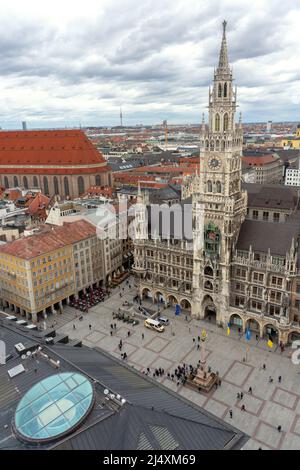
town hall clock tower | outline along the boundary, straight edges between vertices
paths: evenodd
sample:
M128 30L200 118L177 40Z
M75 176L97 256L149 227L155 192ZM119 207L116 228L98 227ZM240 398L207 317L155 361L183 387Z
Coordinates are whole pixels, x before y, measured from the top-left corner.
M247 193L241 189L241 161L243 140L241 118L237 124L235 118L237 103L237 90L233 86L232 70L228 62L226 34L226 21L223 21L223 34L218 66L214 73L213 85L209 89L209 119L207 127L203 116L200 137L200 172L192 183L194 254L193 295L192 313L193 317L202 318L215 315L217 323L224 324L227 320L230 285L229 287L231 257L239 232L241 225L245 218L247 209Z

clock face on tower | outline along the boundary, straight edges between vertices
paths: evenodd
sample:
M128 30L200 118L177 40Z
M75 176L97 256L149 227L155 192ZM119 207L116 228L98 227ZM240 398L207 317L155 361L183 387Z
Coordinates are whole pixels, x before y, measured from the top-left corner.
M210 158L208 162L208 165L210 169L214 169L214 170L219 168L221 164L219 159L215 157L211 158Z

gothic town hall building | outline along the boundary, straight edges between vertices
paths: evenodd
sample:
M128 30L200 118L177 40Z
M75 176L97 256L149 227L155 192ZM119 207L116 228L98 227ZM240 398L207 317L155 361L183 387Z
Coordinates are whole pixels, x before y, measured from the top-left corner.
M154 237L143 203L136 213L135 261L134 270L138 280L140 297L162 305L171 306L180 305L183 311L195 318L214 320L221 326L226 327L228 323L245 331L247 327L260 337L272 337L274 341L286 344L300 337L300 210L299 195L295 189L281 186L266 186L242 183L241 159L243 139L241 117L236 123L237 89L233 85L232 71L228 61L225 21L218 66L214 73L213 84L209 91L209 121L207 126L203 119L200 136L200 172L184 182L181 193L181 206L190 203L191 208L192 240L163 235L159 230ZM147 196L139 192L139 202L147 203Z

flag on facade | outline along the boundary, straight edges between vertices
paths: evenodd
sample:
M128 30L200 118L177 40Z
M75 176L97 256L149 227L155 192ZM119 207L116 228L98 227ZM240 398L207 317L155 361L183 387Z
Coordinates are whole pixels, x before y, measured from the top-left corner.
M246 334L245 335L247 341L248 339L248 342L251 338L251 330L248 328L247 327Z
M230 323L228 323L227 326L227 335L230 335Z
M181 311L181 308L179 304L176 304L175 309L175 315L178 315L176 316L180 315Z
M271 349L273 346L273 342L270 336L267 343L267 344Z

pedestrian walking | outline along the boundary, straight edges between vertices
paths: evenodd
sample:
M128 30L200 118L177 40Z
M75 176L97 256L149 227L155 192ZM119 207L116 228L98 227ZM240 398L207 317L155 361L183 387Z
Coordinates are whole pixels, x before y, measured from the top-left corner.
M73 328L75 331L76 327L75 324L73 324Z
M116 326L117 326L115 322L114 325L113 325L115 330L116 330Z
M197 350L201 349L200 348L200 345L198 343L197 345Z
M112 337L113 335L113 331L111 329L110 334Z
M270 375L269 379L269 383L272 383L273 381L273 379Z
M264 363L262 366L263 370L266 370L266 365Z
M282 377L280 375L278 378L278 382L281 383Z
M200 342L200 336L198 336L198 342Z
M280 424L277 428L278 432L281 432L282 428Z
M237 397L235 398L240 399L240 393L237 393Z
M229 414L231 419L233 418L233 411L231 410L229 410Z
M252 395L252 387L249 387L248 393Z
M193 338L193 342L195 343L195 338Z
M130 329L128 332L128 338L130 335Z
M241 408L241 411L246 411L245 405L243 404Z
M256 335L256 341L260 340L259 339L259 337L257 333Z
M89 330L93 329L92 328L92 325L90 323L89 325Z
M142 340L144 340L144 333L142 333Z
M240 394L241 401L242 400L244 395L242 391Z

